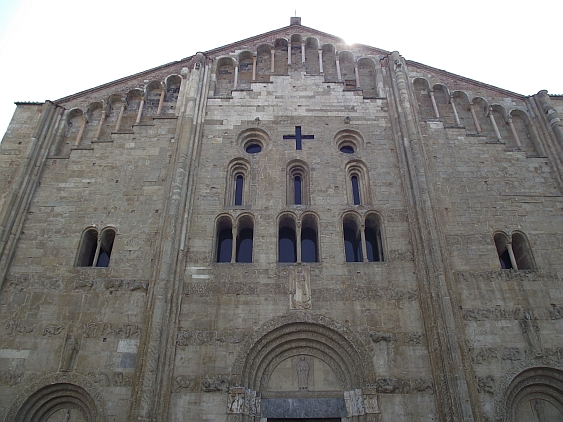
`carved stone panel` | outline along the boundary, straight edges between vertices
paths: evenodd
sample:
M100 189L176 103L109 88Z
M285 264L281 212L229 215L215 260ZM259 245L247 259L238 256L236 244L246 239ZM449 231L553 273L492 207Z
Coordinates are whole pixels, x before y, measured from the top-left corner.
M290 309L311 309L312 304L311 303L310 276L310 269L301 265L291 266L289 273L290 293Z

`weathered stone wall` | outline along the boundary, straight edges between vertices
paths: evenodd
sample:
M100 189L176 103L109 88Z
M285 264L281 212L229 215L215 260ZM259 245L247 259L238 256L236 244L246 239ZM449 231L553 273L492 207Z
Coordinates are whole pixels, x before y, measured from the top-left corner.
M17 373L19 377L2 386L3 393L2 414L6 412L18 388L43 375L59 371L64 359L64 344L72 337L77 341L79 349L77 358L70 370L84 375L102 392L107 405L106 414L116 420L126 420L128 411L138 346L144 323L147 293L155 259L154 246L161 222L161 216L167 196L162 187L169 176L167 167L174 150L175 118L154 120L152 125L136 126L131 134L113 134L110 138L93 144L87 149L73 149L68 158L48 158L44 173L29 210L16 254L2 294L1 318L3 322L3 368L6 374ZM82 234L87 227L103 228L112 226L117 232L109 268L77 267L75 263Z

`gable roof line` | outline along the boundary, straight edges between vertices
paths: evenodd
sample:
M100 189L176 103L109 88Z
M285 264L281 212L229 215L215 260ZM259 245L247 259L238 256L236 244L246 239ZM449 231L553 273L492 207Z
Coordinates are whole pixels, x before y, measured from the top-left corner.
M54 101L56 103L65 102L95 91L100 89L104 89L139 77L146 74L171 66L187 62L195 56L195 54L185 58L162 65L131 75L121 78L60 98ZM205 56L216 54L223 50L230 49L241 44L255 41L265 36L268 36L285 31L292 27L297 27L335 40L341 42L345 42L342 38L302 25L291 25L254 36L210 50L203 52ZM356 46L375 50L382 54L390 54L390 52L374 47L363 44L353 44Z
M345 43L345 40L341 38L334 35L305 26L301 25L290 25L281 28L248 38L232 43L204 52L205 55L210 55L218 53L224 50L231 49L236 46L242 44L255 41L266 36L274 35L277 33L283 32L291 28L297 27L310 32L326 37L331 38L339 42ZM390 54L390 52L385 50L363 44L353 44L356 46L376 50L383 54Z
M414 61L406 60L407 65L412 66L431 71L441 74L445 76L454 77L463 81L488 89L499 92L499 93L519 97L517 98L524 99L531 96L517 93L501 88L478 81L443 70Z
M149 74L155 71L183 63L188 61L196 55L192 55L183 59L165 64L131 75L108 82L65 97L55 100L54 103L64 102L94 91L101 89L110 87L113 85L119 84L128 80L134 79L146 74Z

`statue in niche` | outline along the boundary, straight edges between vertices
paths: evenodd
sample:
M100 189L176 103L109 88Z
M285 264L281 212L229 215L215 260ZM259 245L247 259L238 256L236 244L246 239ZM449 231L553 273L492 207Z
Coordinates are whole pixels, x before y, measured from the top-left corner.
M291 268L289 276L290 280L290 309L311 309L310 282L310 270L299 265Z
M72 371L80 346L79 342L77 340L74 335L68 335L64 345L61 362L60 368L60 372L67 372Z
M541 349L541 341L539 335L539 328L536 321L532 320L531 315L526 312L523 319L520 324L522 329L524 339L528 346L533 357L540 357L544 354Z
M308 390L308 381L310 366L305 357L306 356L301 356L295 366L296 373L298 386L299 390Z

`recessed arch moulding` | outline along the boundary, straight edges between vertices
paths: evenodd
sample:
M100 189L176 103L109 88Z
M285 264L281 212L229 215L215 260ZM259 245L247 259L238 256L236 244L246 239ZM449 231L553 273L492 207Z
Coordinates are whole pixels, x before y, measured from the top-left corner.
M261 392L267 391L270 378L279 364L295 357L307 356L331 368L337 380L337 390L344 391L361 388L375 383L375 373L372 361L364 345L351 330L333 319L314 313L302 311L298 311L272 319L265 323L246 340L233 366L231 377L231 385L238 386Z

